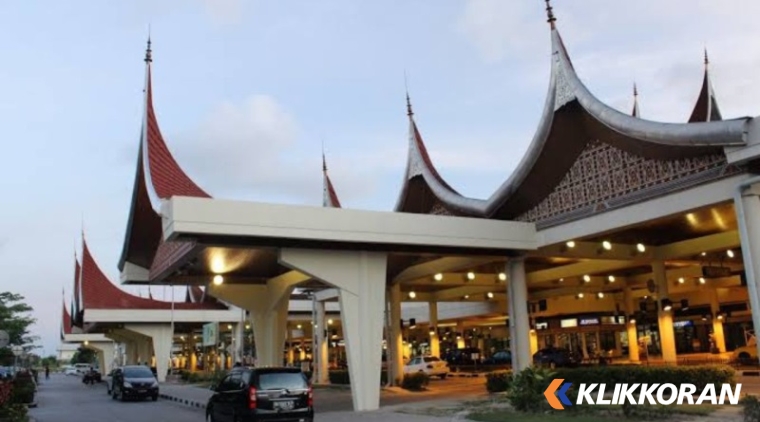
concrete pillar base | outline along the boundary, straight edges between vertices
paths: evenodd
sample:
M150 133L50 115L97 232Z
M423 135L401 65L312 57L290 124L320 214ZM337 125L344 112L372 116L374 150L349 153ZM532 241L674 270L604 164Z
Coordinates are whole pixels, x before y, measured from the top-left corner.
M281 263L317 278L340 289L340 306L350 374L354 411L378 410L379 406L383 323L386 286L386 276L387 254L378 252L283 249L280 254Z
M126 324L125 329L138 333L150 338L153 344L157 376L158 382L165 382L169 366L170 354L173 341L173 332L170 324ZM150 364L150 359L147 363Z

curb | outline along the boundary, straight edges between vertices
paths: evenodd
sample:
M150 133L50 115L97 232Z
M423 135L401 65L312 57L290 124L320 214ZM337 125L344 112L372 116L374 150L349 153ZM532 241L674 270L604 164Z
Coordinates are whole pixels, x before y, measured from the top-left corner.
M446 377L450 377L469 378L485 377L485 373L448 373L450 374Z
M173 396L163 393L159 393L159 397L166 400L172 401L185 406L201 409L205 409L207 404L193 400L181 398Z

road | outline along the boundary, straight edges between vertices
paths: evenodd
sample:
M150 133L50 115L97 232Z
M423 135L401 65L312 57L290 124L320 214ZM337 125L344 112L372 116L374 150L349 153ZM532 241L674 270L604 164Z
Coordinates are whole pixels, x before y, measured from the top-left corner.
M202 411L159 399L159 401L123 402L113 400L107 395L105 385L86 386L81 382L81 378L59 374L51 374L50 380L41 379L36 399L39 407L30 409L30 416L34 418L39 422L100 422L104 421L117 422L152 421L173 422L204 421L204 416Z

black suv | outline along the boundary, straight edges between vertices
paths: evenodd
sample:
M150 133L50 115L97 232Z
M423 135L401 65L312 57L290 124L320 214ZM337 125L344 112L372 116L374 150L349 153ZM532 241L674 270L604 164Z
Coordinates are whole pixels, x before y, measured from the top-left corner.
M229 372L218 385L212 387L214 393L207 403L206 413L209 422L247 422L272 421L294 421L313 422L313 391L305 375L297 368L254 368L238 367Z
M113 399L119 399L123 401L127 398L134 398L139 399L151 397L153 401L157 401L159 394L159 385L152 371L146 366L135 366L124 366L113 371L111 377L110 392Z

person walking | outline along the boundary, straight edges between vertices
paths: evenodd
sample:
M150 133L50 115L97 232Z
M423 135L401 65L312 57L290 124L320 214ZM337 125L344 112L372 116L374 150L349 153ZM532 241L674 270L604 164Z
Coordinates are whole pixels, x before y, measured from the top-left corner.
M50 376L50 369L48 365L45 365L45 376L46 380L49 380Z

